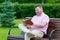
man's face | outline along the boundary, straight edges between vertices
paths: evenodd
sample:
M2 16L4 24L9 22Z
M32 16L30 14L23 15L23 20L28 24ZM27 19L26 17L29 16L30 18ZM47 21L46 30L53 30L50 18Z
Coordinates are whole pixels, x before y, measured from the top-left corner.
M42 13L42 8L38 7L36 7L35 10L36 14L39 15Z

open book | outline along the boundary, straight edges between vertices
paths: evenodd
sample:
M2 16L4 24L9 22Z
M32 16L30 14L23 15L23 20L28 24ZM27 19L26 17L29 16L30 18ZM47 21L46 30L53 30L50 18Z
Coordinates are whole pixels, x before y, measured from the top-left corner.
M30 20L28 19L23 21L24 23L29 25L33 25L33 22Z

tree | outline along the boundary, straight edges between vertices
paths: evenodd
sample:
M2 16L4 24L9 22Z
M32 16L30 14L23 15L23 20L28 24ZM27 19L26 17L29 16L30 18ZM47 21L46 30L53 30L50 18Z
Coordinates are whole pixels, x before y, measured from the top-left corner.
M0 8L0 24L2 24L2 26L7 27L9 27L15 24L13 21L14 21L16 17L15 18L15 13L16 13L14 8L16 4L14 4L11 2L3 2L1 7Z

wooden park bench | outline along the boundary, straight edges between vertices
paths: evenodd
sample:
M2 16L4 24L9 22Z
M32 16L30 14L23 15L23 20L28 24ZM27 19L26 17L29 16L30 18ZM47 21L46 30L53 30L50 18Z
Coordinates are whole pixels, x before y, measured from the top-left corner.
M47 30L47 35L44 35L43 40L60 40L60 18L50 18L49 26ZM7 40L24 40L24 33L22 31L21 35L17 36L19 35L11 35L10 32L13 27L14 26L12 26L9 31L8 34ZM31 40L41 40L38 38L31 38Z

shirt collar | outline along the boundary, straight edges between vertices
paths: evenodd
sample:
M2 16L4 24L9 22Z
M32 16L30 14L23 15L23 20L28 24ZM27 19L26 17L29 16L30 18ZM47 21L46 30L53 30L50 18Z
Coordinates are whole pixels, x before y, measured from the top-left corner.
M44 15L44 12L41 13L41 15L39 15L40 16ZM38 16L38 15L37 16Z

